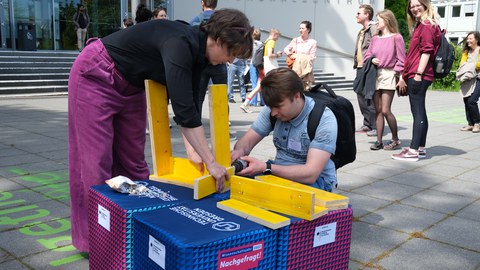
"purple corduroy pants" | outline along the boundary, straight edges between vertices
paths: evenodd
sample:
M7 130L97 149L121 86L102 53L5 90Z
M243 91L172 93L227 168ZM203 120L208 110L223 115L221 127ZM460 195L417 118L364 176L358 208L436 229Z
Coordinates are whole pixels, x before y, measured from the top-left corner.
M128 83L117 69L100 40L95 40L88 45L76 59L71 70L68 86L68 112L69 176L71 203L71 223L72 243L79 251L89 252L88 211L88 194L90 186L104 184L106 180L119 175L126 176L133 180L141 180L148 179L149 171L144 154L146 138L146 106L145 91Z

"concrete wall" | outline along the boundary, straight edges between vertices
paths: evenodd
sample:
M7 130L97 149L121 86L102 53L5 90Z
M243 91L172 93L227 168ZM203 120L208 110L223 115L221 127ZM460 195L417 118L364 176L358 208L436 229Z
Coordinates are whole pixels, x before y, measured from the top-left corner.
M218 8L235 8L244 12L249 18L254 26L263 30L262 35L262 41L267 38L269 29L274 28L279 29L283 36L276 44L276 50L282 50L290 42L291 38L299 35L298 28L301 21L308 20L312 22L312 37L317 40L318 46L315 67L327 72L333 72L337 75L342 75L351 80L355 75L353 68L353 54L356 36L361 27L356 21L356 13L360 4L369 4L373 6L375 11L382 10L384 6L384 0L353 1L349 0L219 0ZM171 2L169 13L172 19L178 19L189 21L200 12L200 0L176 0Z

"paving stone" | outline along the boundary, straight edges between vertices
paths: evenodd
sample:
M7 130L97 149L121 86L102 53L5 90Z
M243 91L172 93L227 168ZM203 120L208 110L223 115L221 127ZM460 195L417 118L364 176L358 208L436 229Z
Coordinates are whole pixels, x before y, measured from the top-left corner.
M475 220L480 222L480 201L476 201L476 202L468 206L456 213L456 216L463 218Z
M84 270L89 269L89 261L83 256L77 252L73 251L65 252L59 252L54 250L52 251L48 251L33 255L23 258L24 262L35 269L48 270L70 270L75 269Z
M71 244L71 238L70 221L68 217L51 221L29 225L27 225L21 228L0 233L1 237L5 240L0 245L3 248L8 248L9 252L16 257L22 257L51 249L59 252L68 251L75 251L75 248ZM22 241L14 241L17 239L22 239Z
M26 270L31 269L20 262L16 260L11 260L9 261L5 261L7 262L0 263L0 269L11 270Z
M426 191L416 194L401 201L401 203L412 206L432 210L437 212L446 213L453 213L468 205L474 201L474 198L451 194L446 193L434 190L426 190Z
M415 187L424 188L428 188L439 184L448 180L449 178L447 177L423 173L415 171L409 171L390 177L384 180L395 182L401 184L410 185Z
M466 248L480 252L480 235L479 230L480 226L480 222L469 219L452 216L441 222L437 224L430 229L425 232L425 236L431 239L436 240L453 245ZM478 255L480 258L480 253Z
M52 200L45 201L29 205L12 208L5 210L0 210L0 232L3 232L23 227L23 226L37 222L45 222L61 218L70 218L70 211L69 207L62 203ZM14 196L11 200L15 200Z
M1 177L0 178L0 193L2 192L16 190L20 189L24 189L25 187L15 182L5 178Z
M338 189L343 190L349 191L354 189L368 185L373 183L379 181L378 179L367 176L358 175L353 173L347 172L337 172L337 177Z
M8 213L8 209L15 208L22 206L34 204L45 201L49 200L49 198L44 196L40 193L25 188L16 190L0 192L0 195L2 199L0 202L0 210L3 210Z
M10 177L11 180L22 185L32 188L46 185L51 184L68 183L69 179L68 177L68 173L65 169L61 170L55 170L43 172L35 173L30 173L30 171L24 170L21 168L17 168L15 169L11 169L8 173L18 175L14 177Z
M371 197L360 194L353 193L349 192L345 192L341 195L349 197L349 202L352 206L353 211L353 215L357 218L363 216L372 212L380 208L392 203L391 201L384 200Z
M377 198L391 201L400 200L413 195L423 190L423 189L411 186L396 183L387 181L379 181L363 187L358 188L353 190L353 192L358 193Z
M1 268L2 263L13 260L14 259L15 259L14 257L7 253L2 249L0 249L0 269L7 269L5 268Z
M438 222L447 215L439 213L410 206L398 204L392 204L367 215L361 218L361 221L399 231L410 233L419 232Z
M403 233L362 222L353 222L352 231L352 239L350 251L350 258L363 263L367 263L387 251L399 245L407 240L410 235Z
M401 245L390 253L384 258L379 261L377 264L385 269L393 270L414 269L438 269L447 270L470 269L475 269L480 262L480 253L470 251L460 248L425 239L414 238Z
M474 198L478 198L478 197L480 193L480 184L464 181L452 179L449 180L444 182L443 182L438 185L431 188L432 189L440 191L447 193L460 195L462 196L466 196Z

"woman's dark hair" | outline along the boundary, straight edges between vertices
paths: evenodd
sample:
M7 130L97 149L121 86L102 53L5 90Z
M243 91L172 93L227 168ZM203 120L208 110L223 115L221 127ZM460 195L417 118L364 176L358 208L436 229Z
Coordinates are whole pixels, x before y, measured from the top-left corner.
M305 24L305 25L307 29L309 34L311 33L312 28L312 24L311 22L306 20L307 21L302 21L301 24Z
M136 23L139 23L147 21L151 19L152 17L152 13L149 9L148 10L144 4L140 4L137 9L136 11L136 15L135 19Z
M219 39L223 46L224 44L228 51L238 58L247 59L251 57L253 48L252 50L253 39L252 35L254 30L245 14L238 10L234 9L220 9L213 13L208 21L199 27L210 37L215 40Z
M480 46L480 32L478 31L470 31L466 36L465 41L464 39L464 44L463 51L465 52L469 52L470 48L467 43L466 41L468 37L468 36L473 35L477 43L477 46Z

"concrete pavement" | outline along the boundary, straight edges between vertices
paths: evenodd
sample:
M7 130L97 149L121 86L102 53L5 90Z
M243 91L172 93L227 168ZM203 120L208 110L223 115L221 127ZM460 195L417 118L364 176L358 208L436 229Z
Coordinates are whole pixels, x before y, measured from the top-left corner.
M339 187L335 192L348 196L354 210L354 218L349 269L480 269L480 134L458 131L465 123L464 111L461 96L457 93L430 91L427 95L427 108L430 125L427 142L427 158L416 162L393 161L390 156L393 152L368 150L375 139L357 133L357 160L338 171ZM67 97L0 97L0 269L88 269L88 261L70 245L69 201L67 167ZM408 146L411 138L412 122L408 99L395 97L392 110L397 117L402 146ZM260 108L253 108L254 114L245 114L239 109L240 103L230 104L231 130L238 138L243 135L257 115ZM269 136L251 154L265 160L274 156L275 151ZM178 129L175 125L172 129L174 155L185 156ZM337 92L351 100L356 110L357 127L362 123L354 91ZM148 143L146 153L150 165L152 160ZM391 134L387 132L383 141L389 141ZM208 120L205 115L204 122L208 133Z

